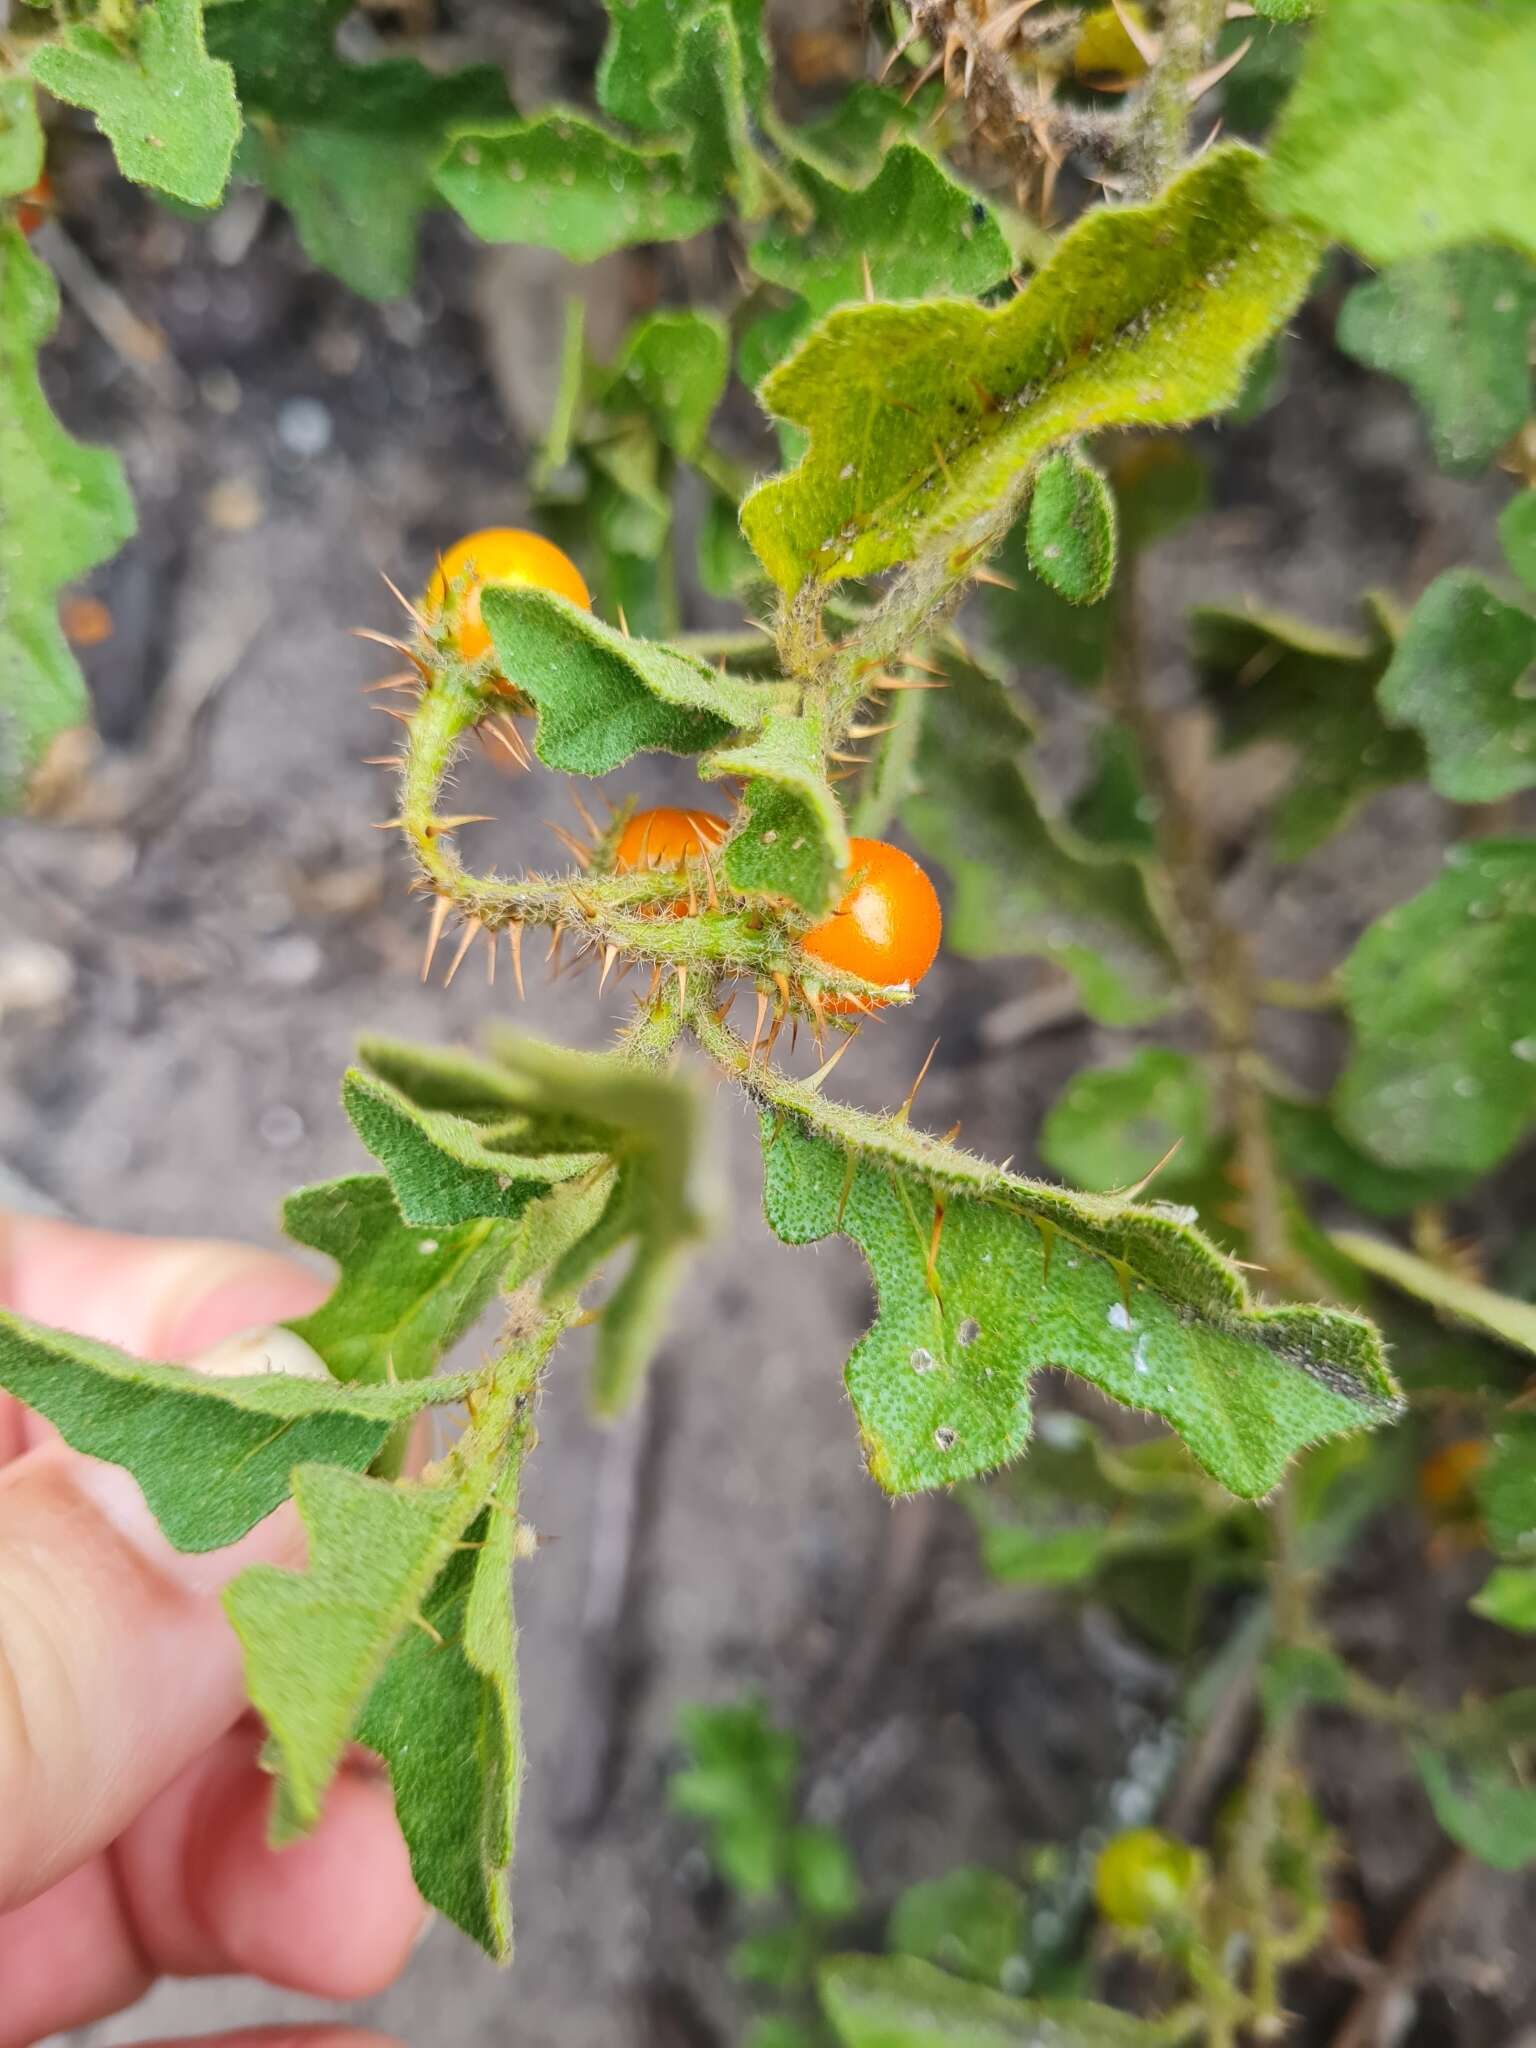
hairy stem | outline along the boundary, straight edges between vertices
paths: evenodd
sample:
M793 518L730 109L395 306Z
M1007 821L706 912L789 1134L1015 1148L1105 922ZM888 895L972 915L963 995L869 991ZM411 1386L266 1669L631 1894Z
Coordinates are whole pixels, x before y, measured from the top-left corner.
M1225 14L1225 0L1165 0L1160 52L1145 81L1134 113L1128 153L1131 181L1127 196L1133 199L1153 199L1181 166L1186 148L1192 88L1209 61Z

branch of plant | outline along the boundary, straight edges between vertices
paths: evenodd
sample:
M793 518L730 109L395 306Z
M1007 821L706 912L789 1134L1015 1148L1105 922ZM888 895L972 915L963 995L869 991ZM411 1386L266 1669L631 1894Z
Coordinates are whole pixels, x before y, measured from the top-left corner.
M1150 66L1132 114L1127 154L1130 171L1129 199L1154 199L1182 165L1186 149L1192 91L1210 62L1218 32L1225 20L1225 0L1165 0L1159 50L1155 62Z

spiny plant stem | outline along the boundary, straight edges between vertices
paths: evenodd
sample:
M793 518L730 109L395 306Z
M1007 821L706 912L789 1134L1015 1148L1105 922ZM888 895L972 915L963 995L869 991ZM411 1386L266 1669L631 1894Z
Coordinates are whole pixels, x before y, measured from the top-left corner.
M1132 121L1128 154L1131 181L1127 196L1132 199L1153 200L1182 165L1187 144L1191 88L1208 64L1225 14L1225 0L1165 0L1160 53L1148 73Z

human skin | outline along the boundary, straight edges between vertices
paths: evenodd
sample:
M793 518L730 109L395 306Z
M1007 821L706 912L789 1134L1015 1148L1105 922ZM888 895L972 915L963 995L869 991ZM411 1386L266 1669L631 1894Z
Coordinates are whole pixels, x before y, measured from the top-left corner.
M171 1550L128 1474L68 1450L47 1424L0 1393L0 2000L0 2048L22 2048L131 2005L161 1976L239 1975L324 1998L350 2001L380 1992L400 1971L425 1920L382 1773L361 1754L344 1765L314 1833L278 1853L264 1840L271 1781L258 1766L261 1733L244 1700L237 1643L220 1606L220 1589L250 1562L303 1566L303 1532L291 1505L281 1508L229 1550L192 1557ZM327 1290L312 1274L280 1256L235 1244L122 1237L28 1216L0 1216L0 1306L148 1357L191 1362L226 1338L310 1310ZM390 2048L373 2032L284 2027L226 2037L226 2048Z

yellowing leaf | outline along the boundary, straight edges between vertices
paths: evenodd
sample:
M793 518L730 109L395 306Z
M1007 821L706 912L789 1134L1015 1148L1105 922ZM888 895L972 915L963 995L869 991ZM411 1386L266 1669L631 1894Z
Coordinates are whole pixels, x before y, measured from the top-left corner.
M960 303L850 307L834 312L763 386L763 400L774 412L811 432L811 449L795 471L757 487L743 507L743 527L773 579L786 590L870 573L909 559L944 536L958 536L1014 493L1033 461L1057 443L1116 424L1187 422L1235 401L1247 363L1301 298L1315 265L1319 246L1309 233L1271 222L1253 196L1259 157L1242 147L1215 150L1183 175L1154 206L1097 208L1064 238L1053 259L1012 302L995 312Z

